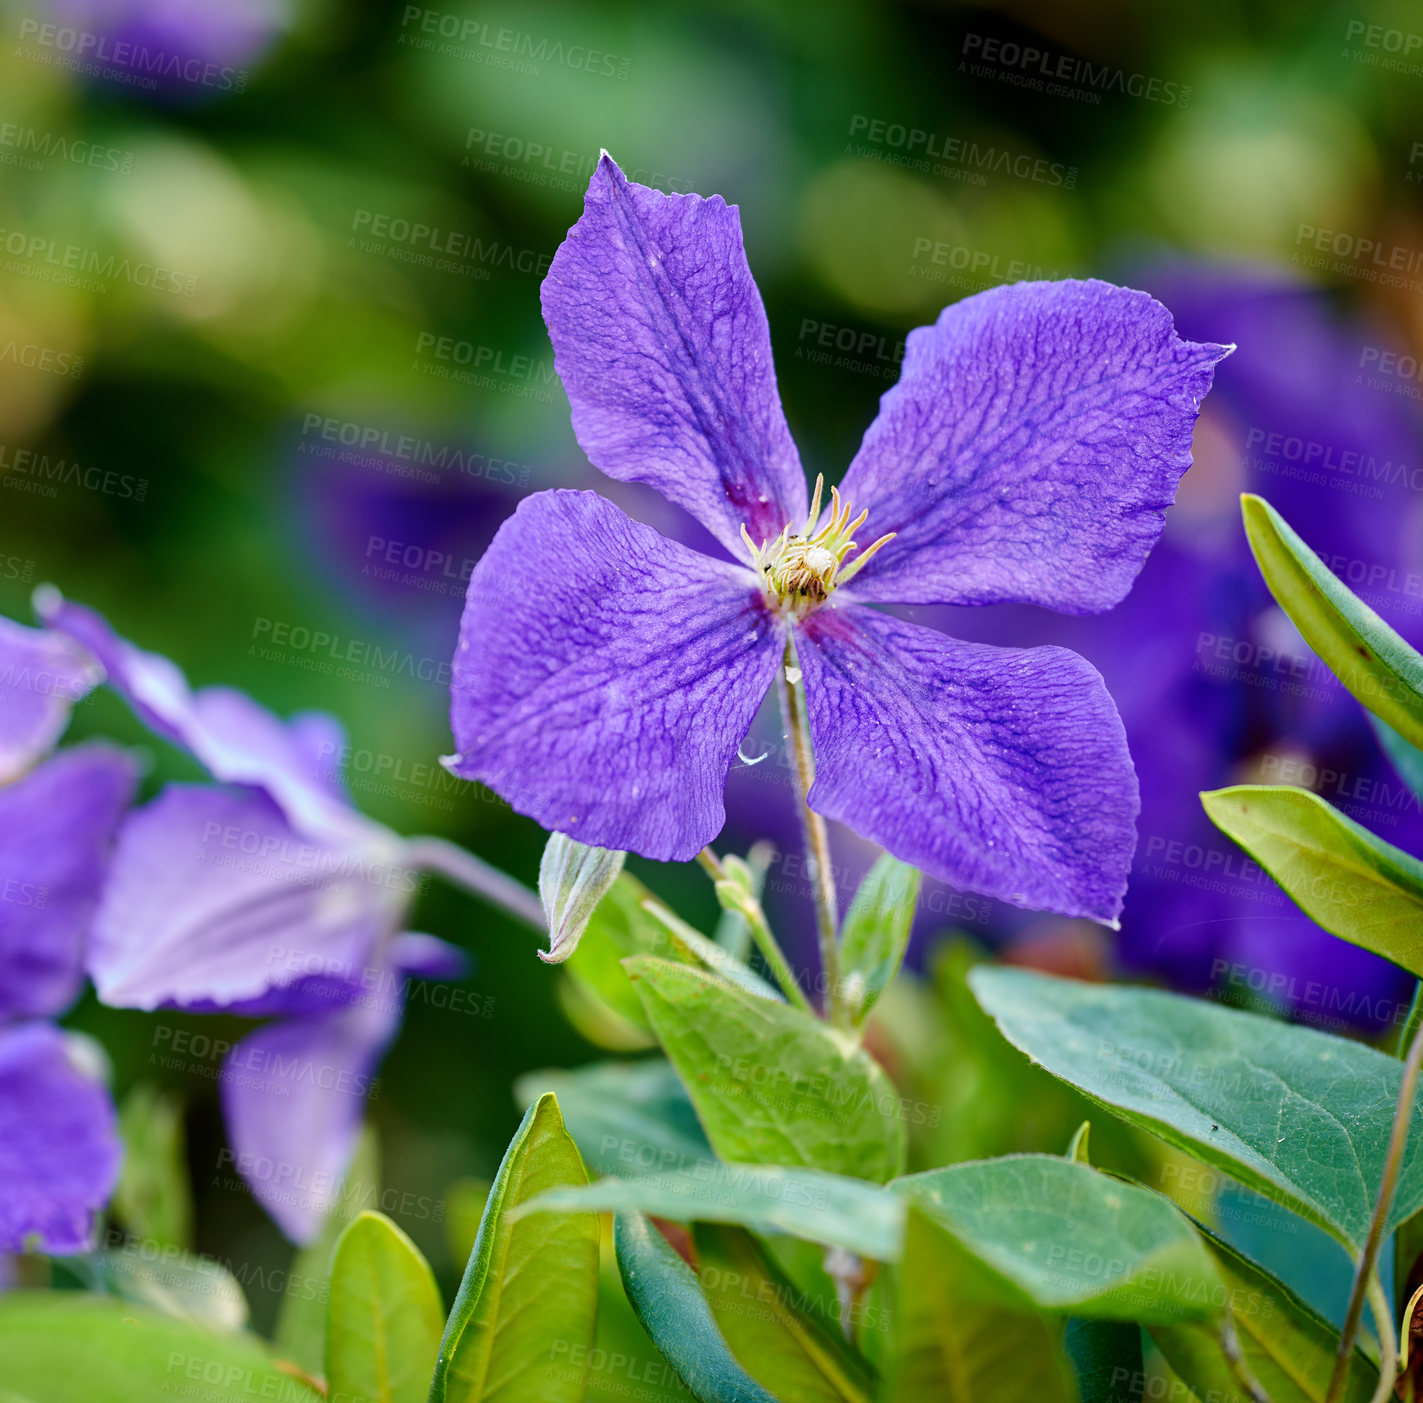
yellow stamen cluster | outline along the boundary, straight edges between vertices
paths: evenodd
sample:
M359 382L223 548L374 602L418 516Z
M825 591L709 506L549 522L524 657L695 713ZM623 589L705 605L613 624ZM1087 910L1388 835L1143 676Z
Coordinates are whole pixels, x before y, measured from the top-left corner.
M891 532L875 541L846 567L846 557L859 549L852 536L868 519L867 509L851 520L852 508L841 499L837 488L831 488L831 517L822 527L815 528L822 509L823 475L818 477L805 527L793 536L789 523L776 539L756 545L743 524L741 531L771 603L800 617L823 602L835 587L848 581L896 534Z

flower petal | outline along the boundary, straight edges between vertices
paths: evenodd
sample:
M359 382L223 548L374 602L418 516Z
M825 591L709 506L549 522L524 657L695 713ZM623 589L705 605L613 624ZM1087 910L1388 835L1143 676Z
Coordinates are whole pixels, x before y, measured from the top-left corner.
M593 493L550 491L526 498L503 526L471 577L453 671L452 726L459 753L447 762L455 774L483 782L543 826L594 846L634 852L655 860L689 860L719 832L725 820L723 791L728 768L774 675L781 637L749 569L721 563L668 540Z
M27 627L0 616L0 785L14 780L51 749L66 727L71 707L101 681L101 670L87 654L62 634Z
M20 1252L30 1246L52 1254L76 1253L91 1247L94 1222L116 1184L121 1157L116 1115L106 1088L75 1053L65 1032L49 1023L29 1023L0 1029L0 1185L0 1251Z
M382 941L398 926L416 879L401 867L371 860L366 852L324 846L288 827L279 808L261 791L172 784L124 823L91 942L89 967L101 1000L115 1006L151 1009L166 1004L232 1006L323 976L335 987L360 978Z
M946 308L935 324L910 333L901 380L886 395L841 488L856 510L869 509L866 538L898 532L855 579L856 596L885 602L975 604L1022 600L1075 614L1109 609L1125 595L1155 541L1190 457L1193 426L1217 364L1231 348L1183 341L1175 334L1169 312L1146 294L1095 281L1017 284L987 291Z
M923 870L961 888L1001 898L1016 905L1113 923L1120 912L1134 846L1139 793L1121 722L1098 673L1081 657L1061 648L1009 649L966 643L859 606L811 614L796 637L817 770L810 805Z
M618 480L647 483L694 516L740 559L746 553L738 535L743 522L757 542L777 536L788 521L800 522L807 510L804 475L780 405L764 306L745 259L738 210L717 197L670 195L629 182L605 152L590 181L583 213L556 254L542 288L541 301L579 442L595 466Z
M36 606L47 623L79 642L103 664L108 684L121 694L148 729L191 753L217 780L261 786L280 804L292 823L314 837L342 844L369 843L373 849L392 846L395 836L349 806L341 786L338 765L342 733L338 723L317 713L304 713L285 723L237 689L215 686L193 691L179 668L167 658L143 651L117 635L99 613L63 599L55 590L36 591Z
M340 1013L323 1018L298 1018L267 1025L244 1038L228 1053L220 1076L225 1121L236 1167L254 1194L289 1239L303 1244L312 1238L341 1191L342 1181L350 1165L373 1088L373 1075L401 1020L400 997L383 991Z
M84 944L99 898L113 839L136 782L136 765L126 754L106 746L91 744L63 751L22 779L0 790L0 1021L14 1017L53 1016L63 1012L77 996L83 976Z

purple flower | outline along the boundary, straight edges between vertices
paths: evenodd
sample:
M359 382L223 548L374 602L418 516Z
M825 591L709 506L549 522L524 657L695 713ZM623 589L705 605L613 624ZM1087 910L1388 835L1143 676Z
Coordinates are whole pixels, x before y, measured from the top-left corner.
M1123 598L1156 538L1190 455L1191 429L1225 347L1181 341L1166 310L1144 294L1095 282L1021 284L967 299L909 336L901 382L889 392L828 512L808 492L778 397L765 312L745 260L737 211L718 198L666 195L629 182L605 154L590 184L583 214L554 258L541 297L578 440L594 464L613 478L649 484L705 525L731 558L718 560L667 540L592 493L542 492L524 500L472 574L452 684L453 772L485 783L547 828L658 860L688 860L722 828L725 775L780 665L800 669L817 766L809 804L939 878L1019 904L1114 921L1120 909L1134 842L1137 787L1120 721L1097 672L1062 648L1011 650L959 641L869 608L867 604L1028 602L1071 613L1105 611Z
M121 1153L110 1095L80 1042L51 1023L71 1005L82 984L84 949L107 866L112 839L136 781L133 761L110 747L91 744L66 750L23 775L20 770L46 752L64 729L70 705L98 679L97 669L66 640L0 619L0 748L9 782L0 789L0 1184L0 1253L34 1249L61 1254L88 1247L95 1219L116 1183Z
M149 728L193 754L222 785L171 785L128 817L121 830L88 953L88 969L101 1000L114 1006L281 1017L238 1042L224 1063L220 1087L235 1166L285 1233L298 1242L310 1239L336 1195L355 1148L374 1070L399 1029L407 976L450 977L462 968L459 953L431 937L404 931L422 867L438 868L486 892L496 881L475 859L435 839L405 840L350 807L330 760L342 747L341 729L332 717L308 714L283 722L241 693L225 688L191 689L178 667L119 638L101 617L46 590L36 596L41 615L101 660L108 678Z

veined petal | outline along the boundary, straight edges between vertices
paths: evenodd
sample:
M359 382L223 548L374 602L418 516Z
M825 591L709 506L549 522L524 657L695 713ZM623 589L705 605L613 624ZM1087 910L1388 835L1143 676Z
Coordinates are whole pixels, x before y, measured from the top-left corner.
M135 763L121 751L103 745L91 744L64 750L19 781L0 789L0 978L0 1018L55 1016L63 1012L77 996L83 976L85 940L98 902L113 839L136 782Z
M1015 905L1114 923L1120 911L1135 842L1138 789L1121 722L1099 675L1084 659L1062 648L1009 649L963 642L860 606L821 610L808 618L796 634L817 772L809 803L904 860L958 887L1001 898Z
M338 1196L356 1147L377 1066L399 1026L402 1005L398 994L382 991L339 1013L322 1018L296 1018L261 1027L238 1043L224 1061L220 1082L224 1116L236 1166L255 1196L290 1240L302 1244L311 1239Z
M356 981L400 921L415 886L415 876L398 866L372 859L365 850L328 847L290 828L276 804L260 791L174 784L128 818L121 833L91 941L88 967L102 1001L116 1006L152 1009L167 1004L204 1007L246 1005L274 990L325 979L337 990Z
M59 633L30 628L0 616L0 785L14 780L51 749L65 729L72 706L100 682L102 674L97 664L70 639Z
M772 680L782 636L749 569L721 563L668 540L593 493L550 491L529 496L503 526L471 577L453 671L451 723L459 753L446 762L455 774L483 782L541 825L593 846L632 852L657 860L689 860L719 832L725 820L723 789L730 764Z
M857 597L888 602L970 604L1022 601L1077 614L1106 610L1123 598L1156 540L1190 456L1193 427L1217 364L1231 348L1180 340L1167 310L1146 294L1092 280L1016 284L997 288L947 307L934 325L910 332L900 382L887 393L840 490L857 510L868 508L868 536L897 532L854 582Z
M0 1185L0 1251L19 1252L30 1246L55 1255L80 1252L91 1246L94 1223L117 1182L121 1154L116 1115L106 1087L83 1062L62 1030L48 1023L27 1023L0 1029Z
M54 589L37 590L36 605L45 621L81 644L102 663L109 685L121 694L147 728L190 753L217 780L261 787L283 808L290 822L311 836L340 844L368 844L373 850L394 848L396 837L352 808L345 798L337 765L343 732L338 721L317 713L304 713L285 723L237 689L215 686L192 691L182 671L166 657L145 652L117 635L99 613L63 599Z
M799 525L807 510L805 480L779 399L764 306L746 262L737 207L691 194L668 195L628 181L605 152L590 181L583 214L555 255L541 291L542 304L579 443L596 466L615 479L647 483L700 520L739 559L746 554L738 533L744 523L756 543L775 537L789 521Z

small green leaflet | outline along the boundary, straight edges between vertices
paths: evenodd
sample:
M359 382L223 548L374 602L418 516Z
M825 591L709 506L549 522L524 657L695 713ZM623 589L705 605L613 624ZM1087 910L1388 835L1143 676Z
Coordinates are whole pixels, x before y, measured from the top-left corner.
M906 951L922 878L918 870L886 854L882 856L862 881L841 928L840 968L846 1003L856 1024L860 1025L898 972Z
M1242 514L1253 554L1269 589L1316 654L1355 697L1414 746L1423 747L1423 659L1383 619L1348 589L1265 500L1251 494L1242 495Z
M906 1135L898 1094L881 1068L853 1038L788 1005L753 995L703 971L658 958L641 957L624 961L655 1032L687 1090L714 1150L722 1160L809 1167L883 1182L901 1171L904 1162Z
M1336 936L1386 957L1415 975L1423 975L1423 863L1378 838L1311 792L1293 787L1242 785L1200 795L1209 818L1269 872L1306 914Z
M477 1238L441 1340L428 1400L436 1403L581 1403L587 1380L587 1358L593 1342L597 1292L599 1224L595 1214L580 1210L525 1218L512 1211L537 1196L561 1186L586 1184L586 1174L576 1148L564 1127L554 1095L546 1094L529 1108L504 1157L490 1193ZM549 1361L568 1356L569 1366L554 1370Z
M1137 1125L1301 1213L1355 1249L1366 1236L1402 1075L1398 1060L1361 1044L1262 1016L1154 990L1079 983L1024 970L980 967L970 974L971 987L1008 1039L1035 1062ZM1389 1229L1423 1206L1423 1128L1415 1118L1406 1147Z
M371 1403L425 1403L440 1340L444 1314L430 1267L410 1239L382 1214L364 1211L349 1225L336 1246L330 1288L325 1370L329 1397L367 1400Z

